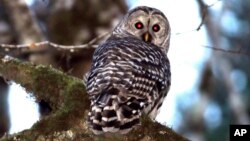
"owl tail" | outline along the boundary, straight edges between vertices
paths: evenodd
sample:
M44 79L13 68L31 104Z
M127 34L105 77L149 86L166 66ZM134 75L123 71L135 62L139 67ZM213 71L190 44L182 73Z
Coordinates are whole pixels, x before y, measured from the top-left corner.
M92 130L95 134L100 134L104 132L120 132L121 134L125 134L131 130L134 126L139 124L140 122L139 118L140 118L142 110L143 110L144 106L143 102L130 97L130 98L127 99L123 97L122 98L117 96L118 95L106 94L106 93L99 96L96 101L92 101L91 106L90 112L88 114L88 122Z

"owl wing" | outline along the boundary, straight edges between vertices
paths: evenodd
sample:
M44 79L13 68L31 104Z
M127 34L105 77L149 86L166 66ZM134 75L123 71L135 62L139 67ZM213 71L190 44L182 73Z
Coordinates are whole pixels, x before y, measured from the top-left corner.
M117 44L113 42L112 43L108 42L104 44L95 52L94 56L93 65L90 73L88 79L88 91L91 96L100 94L101 91L106 89L111 86L118 88L127 93L125 96L131 96L139 98L147 98L151 102L157 98L156 91L152 96L152 90L155 89L159 92L167 89L170 84L170 67L168 59L164 53L157 47L152 44L140 43L133 43L134 40L130 41L130 44L125 44L127 40L116 40Z

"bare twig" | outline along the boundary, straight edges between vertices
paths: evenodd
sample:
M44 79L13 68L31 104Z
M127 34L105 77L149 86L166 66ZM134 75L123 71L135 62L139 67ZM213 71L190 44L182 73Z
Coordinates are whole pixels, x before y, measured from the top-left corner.
M206 8L202 9L202 12L201 21L197 28L194 30L199 31L204 24L206 18L208 7L206 4Z
M221 52L234 54L243 55L249 56L250 54L250 53L246 52L241 52L241 49L237 50L228 50L224 49L211 46L206 45L202 45L203 47L211 49L215 51L220 51Z
M209 8L213 6L222 0L218 0L212 4L208 5L204 5L206 6L202 9L202 14L201 18L202 18L200 23L196 29L194 30L199 31L204 24L204 22L205 22L208 9Z
M28 51L33 52L45 50L51 48L53 48L59 51L64 50L69 50L70 52L74 52L78 50L93 48L97 48L98 45L94 44L106 37L110 35L109 31L95 38L86 44L80 45L62 45L58 44L48 41L39 42L35 43L27 44L18 45L4 44L0 44L0 48L4 49L7 53L8 52L12 50L22 50L20 51L26 50L24 51L30 50Z
M202 12L201 21L197 28L187 31L181 32L173 33L171 34L178 35L179 35L192 32L197 31L199 31L204 24L204 23L206 19L207 12L210 7L212 7L219 2L223 0L218 0L212 4L208 5L204 5L204 9L203 7L201 14Z
M111 32L107 32L103 34L102 34L91 40L88 44L92 45L96 43L106 37L106 38L110 36L111 34Z

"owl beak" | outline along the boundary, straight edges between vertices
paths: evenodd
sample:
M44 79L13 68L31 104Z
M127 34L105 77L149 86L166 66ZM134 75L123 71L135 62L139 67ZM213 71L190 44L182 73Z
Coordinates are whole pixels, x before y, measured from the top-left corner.
M143 41L147 42L151 42L152 38L152 37L149 32L146 32L142 35Z

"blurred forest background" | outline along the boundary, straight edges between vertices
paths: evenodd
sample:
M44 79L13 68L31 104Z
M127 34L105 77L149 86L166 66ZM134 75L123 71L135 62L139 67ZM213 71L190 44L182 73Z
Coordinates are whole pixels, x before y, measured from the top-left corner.
M157 120L167 126L171 127L177 132L193 141L225 141L229 140L229 124L250 124L250 75L250 52L249 48L250 40L250 0L204 0L157 0L153 1L147 0L105 0L101 1L95 0L62 0L58 1L50 0L0 0L0 44L24 44L48 40L59 44L68 45L72 45L85 44L99 35L111 31L121 16L125 14L129 9L138 5L146 5L155 7L163 11L169 19L172 30L172 36L169 56L172 68L173 80L172 86L169 95L165 101ZM19 51L9 52L9 55L38 64L51 65L71 75L81 78L86 73L90 66L92 54L95 49L87 49L81 52L59 52L52 49L48 52L21 52ZM19 123L26 123L26 120L30 120L28 117L34 117L38 112L26 114L28 110L25 104L19 105L20 111L11 111L11 107L19 102L17 97L21 91L13 91L18 88L12 84L7 84L3 78L0 78L0 137L6 133L11 133L19 131L29 127L22 127L18 129L13 129L14 121L12 121L14 113L18 112L27 117L15 116ZM48 114L51 109L44 101L38 101L38 109L40 116ZM0 53L6 53L6 50L0 48ZM32 98L26 97L26 102L32 101ZM39 118L35 116L35 121Z

